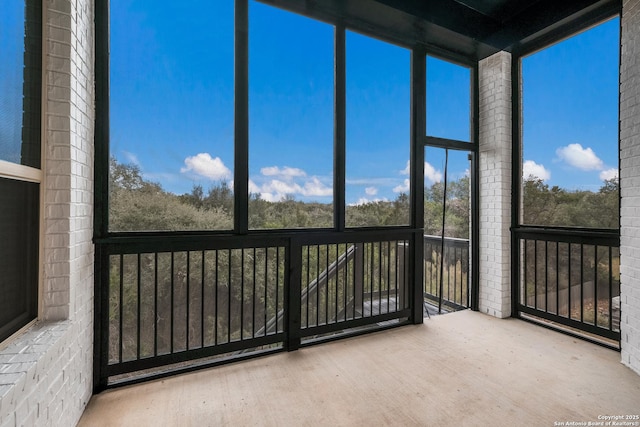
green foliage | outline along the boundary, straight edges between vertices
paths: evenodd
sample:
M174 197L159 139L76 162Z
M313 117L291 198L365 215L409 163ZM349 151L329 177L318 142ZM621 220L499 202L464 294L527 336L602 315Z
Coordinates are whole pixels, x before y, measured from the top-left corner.
M159 231L182 230L210 230L231 229L233 225L232 219L233 201L231 190L223 183L211 190L205 198L202 194L202 187L196 186L190 195L178 196L163 190L159 184L147 181L142 177L140 169L135 165L118 163L112 158L110 164L109 201L109 222L111 231Z
M445 224L445 236L449 237L469 239L470 225L470 178L466 176L456 181L447 182L447 194ZM425 229L425 234L430 235L442 235L442 216L444 188L444 183L434 183L431 187L425 189L425 203L424 207Z
M359 205L347 206L346 210L347 226L352 227L367 227L380 226L409 225L409 220L410 206L408 194L402 193L393 201L381 201L371 202Z
M618 229L619 225L619 184L617 179L606 180L598 192L580 190L574 191L569 191L556 186L550 187L539 179L524 180L523 187L523 214L522 223L530 225L559 226Z

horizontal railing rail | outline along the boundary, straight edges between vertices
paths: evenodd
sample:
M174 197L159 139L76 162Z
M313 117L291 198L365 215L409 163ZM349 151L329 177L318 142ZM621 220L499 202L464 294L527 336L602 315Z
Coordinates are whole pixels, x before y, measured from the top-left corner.
M550 325L556 324L619 342L620 304L619 300L620 284L619 260L620 256L620 242L619 233L614 230L598 230L563 228L527 227L520 227L512 229L517 243L518 259L516 298L516 307L519 315L533 316L546 321Z
M100 321L98 334L99 388L108 386L111 381L126 382L140 373L173 365L187 366L196 359L245 354L251 350L293 350L308 340L315 340L328 335L339 336L348 334L350 329L411 321L411 269L412 243L422 230L399 229L395 230L368 230L340 233L287 233L216 237L172 236L168 239L161 236L119 236L104 240L96 245L100 303L97 310Z

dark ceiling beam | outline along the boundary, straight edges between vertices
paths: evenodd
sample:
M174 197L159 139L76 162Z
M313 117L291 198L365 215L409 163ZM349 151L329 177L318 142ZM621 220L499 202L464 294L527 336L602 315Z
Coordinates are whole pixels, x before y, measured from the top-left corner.
M534 40L560 38L565 31L567 36L580 29L594 24L607 17L620 12L621 8L621 0L575 0L569 1L547 0L541 0L504 22L503 28L482 41L501 50L512 50L527 44Z
M418 18L426 23L435 25L444 28L468 38L481 42L489 36L500 30L501 26L499 21L477 11L454 0L424 1L426 0L375 0L375 2L384 4Z
M258 0L264 3L281 8L330 23L340 23L353 30L409 48L419 45L424 46L430 51L446 58L464 63L482 58L498 51L494 48L484 44L470 34L480 35L496 31L494 23L490 23L490 31L483 26L487 18L471 9L465 8L466 12L458 14L466 21L483 20L478 24L454 24L455 16L449 11L431 11L427 9L414 10L413 8L423 5L420 1L364 0ZM467 28L467 34L455 31L448 27ZM447 0L446 4L455 4L458 11L460 4ZM422 16L432 16L433 19L426 19Z
M334 24L339 23L351 29L410 48L419 45L426 47L430 52L457 61L483 59L501 50L525 50L544 41L553 41L577 31L621 10L621 0L398 0L258 0L266 3Z

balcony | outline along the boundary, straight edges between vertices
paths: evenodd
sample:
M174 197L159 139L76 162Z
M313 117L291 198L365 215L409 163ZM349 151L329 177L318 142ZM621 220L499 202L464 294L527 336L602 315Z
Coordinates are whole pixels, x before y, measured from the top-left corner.
M432 318L423 324L381 332L210 369L157 381L110 390L93 397L78 426L109 425L392 425L551 425L555 423L604 421L599 417L617 415L637 415L640 407L640 378L621 364L618 352L515 319L501 320L471 311L462 311Z

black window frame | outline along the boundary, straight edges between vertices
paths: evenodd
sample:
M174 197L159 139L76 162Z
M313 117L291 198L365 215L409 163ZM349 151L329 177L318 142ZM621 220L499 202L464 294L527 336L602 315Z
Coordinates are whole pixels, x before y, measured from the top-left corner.
M41 197L43 179L42 166L42 138L41 134L42 110L42 63L43 9L42 0L23 0L25 11L23 70L22 131L21 138L21 164L5 161L0 164L0 178L4 186L13 186L17 189L15 194L3 193L3 197L10 199L11 205L17 207L16 212L3 212L11 222L8 226L15 228L6 232L14 238L10 241L8 235L0 235L0 240L5 246L9 240L19 252L20 265L15 268L20 278L19 283L14 283L13 292L18 291L18 297L11 304L18 308L15 314L0 326L0 343L6 340L36 319L38 315L39 304L40 264L40 239ZM5 296L11 289L6 290L0 289L0 295Z

